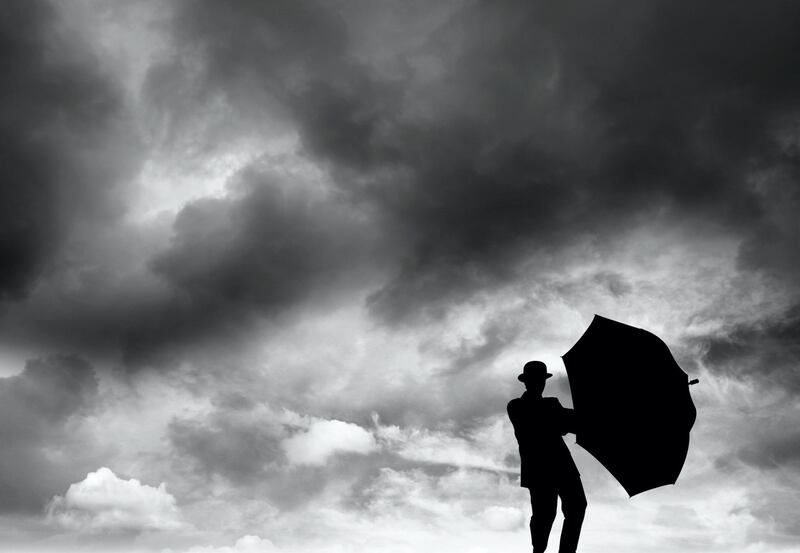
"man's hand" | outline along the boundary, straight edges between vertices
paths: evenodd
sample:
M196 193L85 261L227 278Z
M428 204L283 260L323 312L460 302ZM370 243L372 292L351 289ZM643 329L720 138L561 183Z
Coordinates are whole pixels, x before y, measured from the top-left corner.
M568 433L577 433L577 418L573 409L563 408L562 406L561 434L562 436Z

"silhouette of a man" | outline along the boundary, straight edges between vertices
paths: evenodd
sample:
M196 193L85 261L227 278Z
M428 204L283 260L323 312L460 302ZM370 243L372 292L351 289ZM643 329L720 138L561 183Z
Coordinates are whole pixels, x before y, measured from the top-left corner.
M530 524L533 553L543 553L547 546L549 536L556 514L557 498L561 498L561 507L564 517L559 549L559 553L575 553L587 504L579 473L561 435L575 431L574 410L562 407L557 398L542 397L546 379L552 376L542 361L530 361L524 365L523 372L517 378L525 384L526 390L521 397L509 401L507 409L518 442L521 461L521 486L530 489L532 512Z

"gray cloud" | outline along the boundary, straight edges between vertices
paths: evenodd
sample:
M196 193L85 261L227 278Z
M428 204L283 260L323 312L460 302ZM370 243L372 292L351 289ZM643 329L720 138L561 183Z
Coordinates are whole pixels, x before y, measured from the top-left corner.
M295 187L282 188L260 174L243 177L248 188L222 200L202 200L189 205L177 216L172 247L157 257L154 263L155 271L196 297L208 299L209 303L224 301L245 307L254 306L268 311L281 308L293 303L316 284L326 284L335 279L345 260L353 261L360 229L356 219L348 220L345 208L338 212L335 198L318 198L304 194Z
M800 308L795 306L777 316L737 325L717 335L701 338L697 340L704 353L702 358L708 368L714 372L750 381L775 389L782 389L795 394L800 392L800 374L797 369L800 362Z
M184 207L175 219L171 244L151 261L153 271L170 285L175 294L169 300L133 324L123 337L126 361L134 367L157 359L161 349L201 338L212 340L230 335L258 318L279 315L312 296L324 302L327 296L359 282L358 270L364 267L376 237L367 216L336 198L308 188L306 183L280 177L254 163L235 178L226 198L197 200Z
M246 422L238 421L233 417L227 416L224 410L203 421L178 419L170 423L169 434L172 444L180 454L196 460L199 470L208 474L219 474L238 484L253 484L264 477L269 466L278 466L284 459L279 440L286 434L281 426L270 421Z
M369 210L358 208L325 191L308 177L283 174L271 167L267 159L250 164L230 179L225 197L203 198L190 202L179 211L171 227L140 237L143 242L125 246L124 232L136 232L136 228L117 229L106 243L91 245L101 251L83 267L64 266L64 272L47 291L16 311L16 319L6 321L9 335L34 336L58 348L73 349L121 360L126 370L134 372L147 368L169 368L196 352L199 342L209 351L220 344L239 345L253 327L266 320L278 321L303 302L316 302L320 308L341 293L358 288L387 254L375 248L384 232L373 226ZM115 248L114 252L104 252L102 248Z
M56 355L28 361L23 372L18 375L0 379L0 437L4 445L0 453L0 512L39 511L54 494L63 492L70 483L85 476L91 465L80 450L81 439L76 430L73 417L79 417L91 407L97 394L98 383L93 369L82 357Z
M55 256L76 224L87 225L119 216L125 206L118 184L120 177L129 173L138 163L136 139L126 126L118 90L97 69L96 62L85 47L60 29L57 15L49 3L34 0L30 2L14 2L4 7L0 33L0 57L4 70L4 85L0 94L0 161L3 172L0 196L0 299L22 299L45 269L52 266Z
M250 498L256 498L284 510L301 508L325 492L328 486L354 481L367 481L377 472L380 461L374 456L339 454L328 460L321 466L297 465L288 462L280 442L298 430L272 413L257 409L258 405L248 401L246 405L232 406L220 403L215 411L205 417L189 419L175 419L170 423L168 437L176 453L177 462L185 469L189 467L202 478L198 481L207 483L210 475L220 475L235 488L237 494ZM186 493L188 497L205 493L202 489L194 489Z
M800 432L794 431L787 433L788 423L785 427L778 429L778 433L771 435L761 435L753 443L738 451L736 455L738 459L747 464L759 468L766 469L789 468L800 468Z
M334 501L345 508L362 511L369 506L371 495L370 490L386 469L405 471L412 470L430 477L442 477L464 466L504 478L512 477L501 463L496 422L483 419L465 431L450 427L437 431L416 427L391 427L375 420L360 428L352 423L307 416L270 407L241 393L218 396L210 413L194 417L173 419L167 428L173 462L184 472L183 498L190 501L207 493L206 487L221 478L238 497L258 499L282 510L302 509L323 495L330 501L329 490L336 490ZM370 447L364 448L361 438L369 437Z
M479 340L470 342L462 341L457 350L451 353L452 360L445 371L450 374L455 374L472 369L481 369L490 363L505 350L505 348L514 342L520 332L519 323L514 317L508 320L501 316L496 319L488 321L482 326Z
M749 241L755 250L771 223L774 198L787 188L786 182L756 173L782 159L798 157L779 135L796 120L797 77L784 69L797 63L797 36L790 24L798 7L788 1L757 8L745 3L709 5L689 11L668 2L629 3L612 1L591 7L560 3L479 3L454 14L451 19L392 58L357 50L365 30L347 26L350 6L334 7L309 3L285 12L244 1L226 7L224 15L213 3L196 3L175 18L179 36L205 56L207 84L240 100L242 88L253 82L289 109L309 153L334 165L339 186L354 200L377 206L388 224L406 238L396 275L370 297L370 309L384 320L398 322L424 314L437 317L450 302L466 300L472 292L513 278L519 258L557 249L575 240L591 236L598 248L642 221L660 220L680 224L719 225ZM279 28L278 21L307 40L299 44ZM435 66L434 79L424 72Z
M751 503L748 509L751 514L762 521L771 531L757 537L765 541L783 544L792 547L800 536L800 524L794 515L800 508L800 502L797 498L796 489L796 484L789 482L785 482L763 494L754 494L749 498Z
M170 291L126 283L106 292L69 325L57 308L38 314L30 328L47 327L52 340L88 348L122 349L128 366L165 364L170 350L215 336L234 336L260 317L277 315L313 298L335 294L336 288L370 263L395 266L387 280L370 295L366 305L381 320L395 323L445 315L449 306L521 276L519 262L585 239L598 251L631 229L654 222L723 229L744 240L740 268L791 276L795 267L788 253L798 230L789 214L798 204L792 185L798 157L794 95L798 79L782 69L796 61L791 2L756 10L745 3L726 6L724 18L708 7L688 12L661 1L637 5L635 10L616 2L578 10L559 4L483 3L452 9L447 17L415 3L396 16L409 30L377 41L369 21L381 22L371 3L189 2L178 4L169 31L175 55L150 69L142 96L150 116L174 125L171 136L179 142L188 129L175 122L199 116L222 94L233 131L266 125L265 113L279 113L280 125L296 126L309 161L330 169L339 190L323 198L265 174L260 163L242 171L227 197L199 199L184 208L175 221L172 243L153 256L150 267ZM114 183L139 163L136 147L119 157L120 145L133 143L116 90L89 64L82 48L64 49L72 54L46 63L32 37L45 34L54 16L48 9L14 8L19 21L7 32L6 43L18 88L36 92L9 97L8 134L18 140L7 149L20 171L54 171L78 184L64 195L59 180L41 176L42 186L6 187L13 210L9 222L6 295L20 297L54 254L77 216L85 222L120 213L124 193ZM613 294L624 294L631 288L610 274L599 277ZM56 113L68 114L69 141L51 128ZM198 143L226 140L222 131L196 138ZM549 256L541 255L533 270L547 269ZM90 161L78 154L97 149ZM22 139L29 132L45 142ZM93 272L98 280L118 278ZM366 258L382 249L379 261Z
M121 349L128 367L171 365L175 353L194 343L230 339L265 317L281 316L299 304L332 296L371 265L395 268L367 300L369 311L383 321L397 323L444 316L451 305L520 277L520 261L539 255L531 270L547 269L549 256L575 241L587 240L599 251L633 228L654 222L725 228L744 240L741 268L785 271L787 249L797 228L775 216L777 206L795 205L797 197L786 192L798 152L793 144L791 91L798 83L779 68L791 65L796 50L785 24L789 3L758 11L739 4L720 22L705 8L691 14L657 1L629 10L611 2L602 10L571 10L552 4L479 3L422 25L434 16L420 6L411 6L400 20L418 36L370 50L370 21L379 19L370 4L194 2L178 4L170 30L176 54L150 70L142 96L151 116L171 125L172 140L179 144L191 128L180 123L204 113L222 94L231 123L195 140L215 145L230 133L267 124L266 111L298 130L308 161L330 169L338 190L320 195L289 177L269 174L269 157L240 171L224 197L194 200L175 219L171 244L151 257L150 268L169 288L166 292L150 286L113 290L70 326L58 314L49 335L89 348ZM111 135L105 122L120 110L112 101L107 116L95 112L91 136ZM615 295L625 294L631 286L610 273L596 277ZM741 34L753 33L756 55L742 48ZM713 23L719 39L710 44L703 33ZM758 32L759 25L775 27L768 39ZM761 58L778 59L780 63L756 64Z

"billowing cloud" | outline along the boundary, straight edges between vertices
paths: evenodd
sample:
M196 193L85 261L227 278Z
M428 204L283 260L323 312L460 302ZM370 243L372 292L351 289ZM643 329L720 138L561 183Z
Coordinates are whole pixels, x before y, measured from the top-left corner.
M285 178L270 171L266 164L253 164L232 180L226 198L197 200L184 207L177 216L170 246L152 260L152 270L175 289L175 296L125 336L125 356L133 366L161 348L199 339L214 339L215 334L226 334L256 318L280 315L304 300L315 299L321 301L342 288L353 287L353 272L364 266L371 241L367 214L342 202L312 182Z
M283 441L282 446L290 463L301 465L323 465L333 455L343 453L350 453L365 454L377 450L377 445L372 434L359 426L354 424L336 420L326 420L313 422L307 429L292 436Z
M253 80L291 109L307 151L339 168L338 185L358 200L374 204L407 238L397 275L372 296L371 309L389 321L418 312L435 313L441 302L463 300L473 291L515 278L519 260L589 238L600 248L645 220L726 228L752 243L768 229L790 234L797 231L785 221L776 222L777 197L797 205L784 169L771 173L764 166L790 169L798 158L791 131L796 114L792 98L800 83L783 69L797 60L796 36L788 22L797 7L781 2L764 11L737 4L721 21L713 7L690 12L667 2L650 2L630 11L613 1L585 11L554 4L481 3L453 11L411 46L398 42L373 51L358 50L377 30L348 26L330 6L289 10L290 27L315 37L301 46L278 30L278 12L241 1L226 8L224 17L213 4L194 4L175 19L179 37L205 56L207 84L234 98ZM412 9L402 15L417 24L431 15ZM352 19L377 17L375 6ZM275 63L263 63L263 56L281 53ZM619 28L648 30L640 33L619 33ZM713 27L715 40L705 38ZM771 28L768 38L759 30Z
M69 529L84 532L106 532L158 530L175 530L183 526L175 499L167 490L163 481L157 488L147 485L134 478L128 479L119 478L110 468L102 467L96 471L88 474L84 480L71 484L64 495L53 497L47 507L47 518L53 522Z
M580 15L554 5L444 3L434 11L422 3L393 11L387 21L376 6L346 3L260 4L241 0L220 6L212 2L178 2L163 37L165 45L145 78L140 110L169 128L157 148L172 152L178 166L208 156L207 163L230 165L235 183L212 196L192 196L176 218L171 243L139 250L136 263L156 282L143 283L96 266L87 267L106 294L72 326L43 305L37 315L54 338L79 334L81 344L122 352L129 366L176 365L196 344L244 334L262 317L272 317L303 304L323 301L357 280L372 315L395 323L426 315L434 319L499 287L561 269L565 256L606 254L617 242L653 225L680 226L699 236L726 234L742 244L739 269L791 274L785 253L796 231L789 215L798 200L791 185L797 153L791 92L799 84L782 71L795 57L793 33L785 25L795 7L782 2L757 12L738 4L721 23L710 8L690 13L663 2L645 3L637 10L618 10L614 1ZM514 337L514 325L495 326L484 348L464 355L487 356ZM277 178L287 159L320 178L312 186L297 172ZM303 148L270 152L277 133ZM621 37L611 13L624 12L624 28L648 30ZM185 122L205 118L231 121L210 130ZM238 146L247 135L248 153L226 157L223 145ZM611 293L625 295L626 283L603 276ZM716 47L703 40L703 29L717 28ZM687 37L681 48L672 48L677 28ZM751 33L754 50L744 49L740 37ZM386 33L389 20L409 32ZM757 30L770 27L767 40ZM718 49L728 52L722 64Z

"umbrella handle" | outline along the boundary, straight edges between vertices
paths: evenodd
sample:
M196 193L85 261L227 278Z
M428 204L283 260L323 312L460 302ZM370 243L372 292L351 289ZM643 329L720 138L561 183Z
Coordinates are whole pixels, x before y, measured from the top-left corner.
M699 379L694 379L690 381L689 380L688 385L694 385L699 383Z

